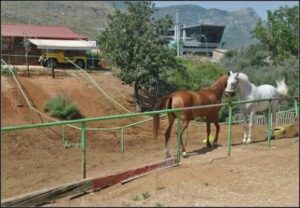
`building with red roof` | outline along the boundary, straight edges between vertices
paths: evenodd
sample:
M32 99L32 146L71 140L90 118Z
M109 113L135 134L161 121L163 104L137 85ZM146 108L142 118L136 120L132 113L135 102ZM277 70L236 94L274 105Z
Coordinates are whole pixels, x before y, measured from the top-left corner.
M39 25L17 24L1 24L1 36L6 37L19 37L23 38L25 36L32 38L45 39L50 39L71 40L79 40L77 39L87 40L87 37L76 33L74 32L69 28L65 26L57 26Z
M33 39L42 39L65 40L89 40L86 36L81 35L74 32L69 28L65 26L38 25L24 24L1 24L1 36L2 44L1 50L2 58L8 61L8 54L19 55L25 55L25 48L23 44L24 38ZM15 64L24 64L24 57L16 57L10 56L9 62ZM41 55L41 50L36 47L35 45L31 44L30 49L29 55L33 55L37 56ZM30 58L29 61L30 63L37 62L38 58L34 58L31 60Z

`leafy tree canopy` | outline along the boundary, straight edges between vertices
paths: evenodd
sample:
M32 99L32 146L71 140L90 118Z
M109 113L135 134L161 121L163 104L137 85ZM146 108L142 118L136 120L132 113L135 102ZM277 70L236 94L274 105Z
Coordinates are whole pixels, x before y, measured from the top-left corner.
M174 51L169 49L166 45L166 38L167 30L171 27L172 23L171 17L167 16L164 19L154 20L152 16L155 10L154 4L149 1L142 1L138 2L126 2L128 5L128 9L125 13L118 10L112 15L108 16L108 26L104 32L99 36L98 41L100 46L104 52L104 56L114 65L121 69L120 77L126 84L143 86L144 87L151 86L161 81L166 81L169 74L177 68L177 65Z
M273 12L269 10L267 12L268 16L266 21L259 21L256 26L252 33L252 35L260 41L263 45L267 47L272 54L272 59L276 62L281 61L286 58L290 57L291 55L298 56L299 44L299 6L290 7L284 6L286 7L281 7Z

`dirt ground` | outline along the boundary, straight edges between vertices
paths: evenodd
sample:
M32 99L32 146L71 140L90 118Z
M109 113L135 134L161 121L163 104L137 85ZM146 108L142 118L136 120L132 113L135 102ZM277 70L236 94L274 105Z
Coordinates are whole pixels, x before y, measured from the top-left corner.
M76 199L64 198L46 206L299 206L299 138L288 138L273 140L269 149L265 141L265 126L255 126L253 132L254 142L249 145L241 145L243 130L240 125L233 125L233 143L231 156L227 158L227 126L221 126L219 144L217 148L206 148L201 140L205 138L206 131L203 125L191 122L189 129L187 150L191 156L186 159L181 159L180 166L160 171L128 183L124 185L119 184ZM62 132L65 131L65 138L69 141L77 143L80 139L80 131L67 127L56 127L24 130L1 133L1 199L64 184L81 179L81 152L79 147L73 147L65 149L62 143ZM125 153L120 153L120 131L87 131L87 177L96 177L112 174L159 161L163 160L163 135L166 123L163 118L158 140L153 139L151 122L139 126L126 129L124 133L125 139ZM84 117L91 117L127 113L122 109L116 108L89 83L83 74L69 70L64 72L58 72L56 78L52 79L49 72L45 71L44 75L18 76L20 82L36 109L42 112L44 103L52 96L59 93L63 93L69 96L78 107ZM24 99L20 98L14 84L10 84L8 77L1 76L1 127L29 123L29 110ZM135 111L135 107L132 102L132 88L123 84L108 71L94 71L89 73L106 92L130 111ZM145 119L140 118L116 120L89 123L87 127L117 127ZM175 154L175 126L169 145L171 154ZM34 123L46 122L48 120L34 113L33 118Z

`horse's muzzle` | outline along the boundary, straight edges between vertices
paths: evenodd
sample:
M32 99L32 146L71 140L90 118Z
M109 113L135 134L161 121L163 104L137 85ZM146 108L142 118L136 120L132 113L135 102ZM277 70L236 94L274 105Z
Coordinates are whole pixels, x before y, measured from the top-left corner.
M228 97L234 97L236 93L234 92L225 92L225 96Z

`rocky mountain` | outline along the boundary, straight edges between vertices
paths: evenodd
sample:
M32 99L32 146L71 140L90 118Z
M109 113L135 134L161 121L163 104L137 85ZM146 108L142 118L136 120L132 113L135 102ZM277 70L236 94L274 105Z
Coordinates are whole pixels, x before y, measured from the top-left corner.
M68 26L73 30L81 34L86 35L92 39L95 39L100 29L106 27L107 15L113 13L116 8L126 10L126 6L123 2L117 1L1 1L1 23L21 23L61 25L63 24ZM250 33L255 26L259 18L255 11L251 8L247 8L231 12L217 9L206 9L199 6L190 4L191 5L184 5L164 7L158 8L154 16L156 18L160 18L166 15L169 15L173 17L173 21L175 24L175 12L177 8L180 11L179 16L181 24L191 25L196 24L226 25L222 41L225 42L224 48L239 48L254 42Z

